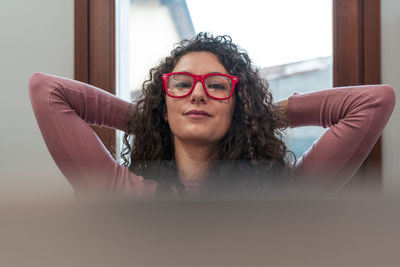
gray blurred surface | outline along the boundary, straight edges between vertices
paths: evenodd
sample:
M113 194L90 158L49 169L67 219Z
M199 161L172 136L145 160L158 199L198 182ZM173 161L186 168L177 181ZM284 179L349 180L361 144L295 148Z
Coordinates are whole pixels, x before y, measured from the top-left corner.
M360 196L348 198L332 199L321 197L303 197L277 198L253 201L228 200L222 201L200 200L174 201L108 201L65 203L38 205L1 206L0 249L0 266L199 266L398 266L400 235L399 227L400 219L398 206L400 199L386 199Z

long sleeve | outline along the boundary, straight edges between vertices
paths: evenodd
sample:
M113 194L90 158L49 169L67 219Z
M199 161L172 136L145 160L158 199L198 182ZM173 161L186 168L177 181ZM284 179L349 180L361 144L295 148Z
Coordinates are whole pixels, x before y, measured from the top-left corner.
M290 97L288 103L288 118L290 127L312 126L330 127L295 164L294 177L303 180L317 181L323 184L328 184L337 189L347 183L364 161L381 134L393 110L395 102L394 89L387 85L368 85L337 88L305 94L297 94Z
M154 193L157 185L155 181L145 179L132 173L125 167L119 165L110 154L89 125L94 125L122 130L124 130L126 123L129 103L122 100L102 90L87 84L64 78L41 73L34 73L30 79L29 90L33 110L46 145L57 165L68 180L78 193L82 191L103 191L122 192L134 195L146 195Z

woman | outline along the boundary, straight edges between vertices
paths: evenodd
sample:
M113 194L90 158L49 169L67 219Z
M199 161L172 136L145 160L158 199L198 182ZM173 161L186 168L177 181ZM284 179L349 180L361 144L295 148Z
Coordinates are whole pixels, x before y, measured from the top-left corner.
M104 191L121 192L134 196L146 196L161 192L187 193L232 191L237 192L265 192L276 185L280 187L290 181L316 181L336 190L351 178L371 150L389 118L394 106L394 90L388 85L378 85L341 88L301 95L294 95L277 105L273 104L267 81L263 80L245 52L233 43L228 36L213 36L205 33L201 33L191 40L184 40L156 67L150 70L150 77L143 85L141 98L132 105L92 86L71 80L44 74L33 74L30 83L30 92L33 109L46 144L56 163L72 185L78 191ZM281 140L281 131L288 126L295 127L317 125L330 128L292 167L289 162L290 152ZM113 159L88 125L95 125L113 128L125 131L124 141L126 148L122 155L126 162L122 167Z

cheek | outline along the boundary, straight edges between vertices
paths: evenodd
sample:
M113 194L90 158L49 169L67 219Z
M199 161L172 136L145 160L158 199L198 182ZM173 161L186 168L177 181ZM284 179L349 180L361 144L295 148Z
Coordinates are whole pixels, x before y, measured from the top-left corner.
M232 101L227 102L223 102L223 100L220 101L221 111L220 109L221 118L219 122L219 123L222 129L223 127L225 131L229 131L228 130L231 125L234 111L235 103L234 99L230 100Z
M171 101L167 96L166 101L166 113L165 115L167 119L169 119L173 118L174 106L172 102L171 104Z
M179 103L176 103L176 101L167 100L166 103L166 110L165 119L167 120L170 127L173 133L175 131L179 124L179 117L180 119L179 112L179 107L180 107Z

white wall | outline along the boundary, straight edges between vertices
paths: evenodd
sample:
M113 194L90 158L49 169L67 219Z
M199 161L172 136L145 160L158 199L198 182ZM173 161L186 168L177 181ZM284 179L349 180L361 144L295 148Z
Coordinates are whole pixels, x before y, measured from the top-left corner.
M53 196L63 197L67 199L72 198L73 192L52 160L41 136L32 111L28 91L28 83L30 75L35 71L47 72L67 77L73 78L74 38L74 0L14 0L10 1L2 1L0 11L0 80L1 84L0 97L0 203L22 199L38 199Z
M383 158L384 192L389 195L395 194L399 196L400 190L400 159L399 155L400 151L400 66L399 68L400 60L400 1L396 0L381 0L381 14L382 36L382 82L392 85L396 92L396 105L392 116L383 134Z

